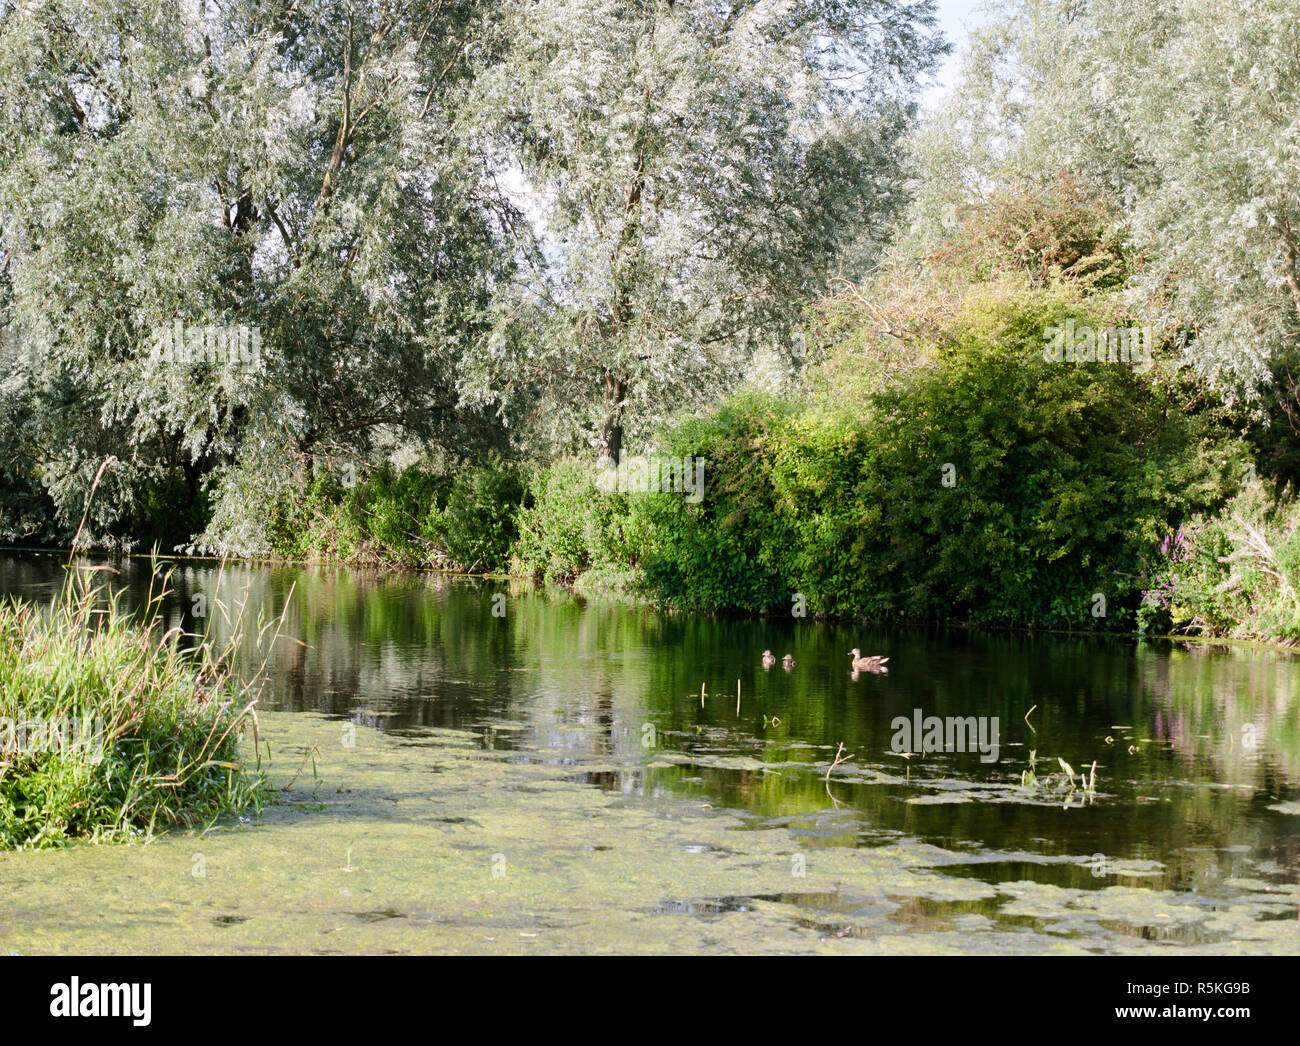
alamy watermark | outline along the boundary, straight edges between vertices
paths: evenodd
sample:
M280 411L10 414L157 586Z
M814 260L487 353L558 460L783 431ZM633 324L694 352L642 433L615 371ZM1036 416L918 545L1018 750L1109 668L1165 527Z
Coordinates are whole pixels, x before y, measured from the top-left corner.
M923 754L940 751L953 752L979 752L983 763L997 762L999 752L999 719L995 717L952 717L924 716L922 709L913 709L913 717L897 716L890 723L894 732L890 749L897 754Z
M104 730L102 717L79 717L75 716L15 718L0 715L0 754L31 754L84 749L91 753L92 761L97 762L103 758Z
M1146 373L1153 365L1152 351L1154 342L1153 330L1149 325L1121 328L1096 328L1076 325L1076 320L1072 317L1067 319L1064 327L1050 326L1044 329L1044 361L1051 362L1089 363L1129 363L1137 373Z
M261 328L248 325L186 325L176 318L172 323L149 328L142 358L173 365L209 364L257 368L261 361L263 344ZM46 367L49 349L48 336L34 331L27 325L12 320L0 325L0 356L26 357L26 365L35 371ZM104 335L103 344L106 350L113 340L110 335Z
M54 1017L98 1017L131 1018L133 1026L146 1027L151 1023L151 983L128 982L114 983L88 982L83 984L77 976L73 976L66 982L57 982L50 987L49 1014Z
M622 456L617 464L603 469L597 474L596 485L603 492L656 493L676 492L684 494L687 502L697 504L703 499L705 461L702 457L678 458L658 456Z
M262 341L260 327L244 325L210 325L185 327L180 319L175 319L172 325L153 327L150 343L152 358L161 362L183 365L206 363L221 365L245 365L253 368L261 361Z

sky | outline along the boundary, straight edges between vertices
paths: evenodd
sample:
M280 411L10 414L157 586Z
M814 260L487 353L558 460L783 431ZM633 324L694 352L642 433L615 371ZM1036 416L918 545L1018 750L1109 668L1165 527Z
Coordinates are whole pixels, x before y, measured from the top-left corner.
M953 53L947 57L936 73L933 84L923 92L921 102L923 109L930 110L953 83L960 68L961 54L965 48L968 28L982 24L987 18L984 0L938 0L937 5L940 26L945 35L954 46Z

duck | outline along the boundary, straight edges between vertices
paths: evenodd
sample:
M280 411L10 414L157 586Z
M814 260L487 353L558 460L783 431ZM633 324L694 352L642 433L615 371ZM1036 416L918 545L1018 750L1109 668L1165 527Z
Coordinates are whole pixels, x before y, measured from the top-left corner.
M788 672L796 666L796 662L792 655L787 653L787 654L783 656L782 661L783 668Z
M775 664L777 659L770 650L764 650L762 657L762 663L764 670L769 670Z
M882 667L890 658L877 655L862 658L860 648L854 648L848 655L853 659L851 664L852 670L888 671Z

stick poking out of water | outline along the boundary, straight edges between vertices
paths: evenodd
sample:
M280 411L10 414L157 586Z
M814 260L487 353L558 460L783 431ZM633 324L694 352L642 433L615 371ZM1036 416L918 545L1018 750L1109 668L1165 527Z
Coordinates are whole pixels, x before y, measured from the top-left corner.
M741 706L741 682L739 678L737 681L737 694L736 713L739 717Z
M844 746L842 741L838 745L837 754L834 761L827 770L825 780L829 782L831 772L846 758L843 756Z

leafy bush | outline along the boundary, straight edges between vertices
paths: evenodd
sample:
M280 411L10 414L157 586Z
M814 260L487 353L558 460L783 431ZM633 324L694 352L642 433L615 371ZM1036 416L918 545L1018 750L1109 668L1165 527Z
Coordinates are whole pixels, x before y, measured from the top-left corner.
M441 517L435 506L445 503L452 484L447 477L416 467L397 473L388 465L377 471L369 483L355 488L354 505L365 522L366 535L384 552L385 558L411 564L425 563L441 532Z
M961 221L947 241L929 259L943 268L951 278L980 283L1007 272L1022 272L1042 288L1060 281L1074 281L1101 289L1123 286L1131 266L1120 229L1120 212L1114 201L1103 196L1087 196L1070 173L1063 170L1049 187L1030 193L1002 192L953 216Z
M602 577L608 587L627 588L642 554L638 540L640 518L634 514L630 494L603 490L598 486L596 464L569 457L536 472L530 481L531 505L520 514L518 539L514 549L515 571L551 581L572 582L584 577L589 584Z
M705 417L688 419L664 436L664 448L669 457L705 459L704 493L697 504L679 496L651 496L636 499L636 512L644 519L645 547L642 564L648 588L666 602L683 608L764 611L786 603L789 598L788 564L794 548L792 527L778 502L772 479L780 435L797 408L792 404L760 393L745 392L729 399Z
M429 528L435 544L440 544L450 562L469 572L504 572L508 566L511 549L518 532L517 516L524 499L525 486L518 472L495 463L475 467L458 475L452 485L445 504L430 521Z
M1167 586L1148 592L1146 604L1168 608L1170 627L1182 631L1243 638L1300 638L1300 501L1287 489L1276 495L1264 481L1256 481L1245 486L1218 514L1197 516L1186 525L1184 541L1160 552L1158 573L1168 577Z
M273 554L293 559L377 563L415 567L455 567L471 572L499 572L508 565L510 549L517 533L515 519L525 492L519 472L494 462L463 471L453 478L414 466L398 473L387 465L351 487L343 487L334 473L321 473L301 495L291 490L281 496L268 528Z
M648 499L645 511L652 527L643 564L652 591L681 607L756 611L786 606L801 592L811 613L977 621L1063 627L1132 626L1143 553L1183 515L1210 506L1223 495L1222 476L1209 462L1208 448L1225 445L1208 420L1173 410L1167 388L1123 365L1050 363L1043 360L1044 329L1074 316L1081 326L1093 320L1078 302L1034 292L973 296L956 315L944 344L931 347L939 366L913 371L848 410L797 406L751 393L732 399L707 417L682 423L668 438L671 452L706 457L706 496L699 506L677 499ZM1106 597L1105 618L1093 618L1096 594Z

